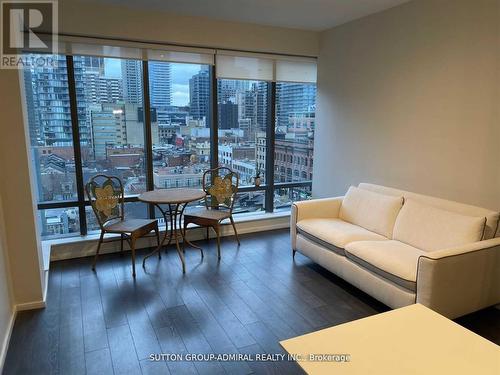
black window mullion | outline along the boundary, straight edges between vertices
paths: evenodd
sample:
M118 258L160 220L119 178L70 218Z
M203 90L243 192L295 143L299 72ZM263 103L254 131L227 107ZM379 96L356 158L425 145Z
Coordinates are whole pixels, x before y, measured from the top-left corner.
M216 69L215 65L210 65L210 89L211 93L210 98L210 158L210 164L212 169L219 167L218 154L218 107L217 86Z
M149 94L149 68L148 61L144 60L142 62L143 86L144 128L144 138L146 176L146 190L149 191L154 190L153 163L153 151L151 121L150 92ZM152 220L155 216L154 205L148 204L148 215Z
M267 113L266 136L266 159L265 163L266 167L265 176L266 189L265 196L265 208L266 212L274 212L274 165L275 143L275 118L276 112L275 108L276 102L276 82L272 82L268 84Z
M80 231L81 235L87 235L87 225L85 207L85 197L83 175L82 157L81 153L80 134L78 114L77 99L73 56L68 55L66 58L67 67L68 87L72 128L72 138L75 163L75 172L79 213Z

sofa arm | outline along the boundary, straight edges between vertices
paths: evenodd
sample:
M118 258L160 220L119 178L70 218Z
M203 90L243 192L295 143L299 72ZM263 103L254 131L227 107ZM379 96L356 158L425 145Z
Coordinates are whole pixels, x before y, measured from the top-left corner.
M292 249L296 251L296 223L301 220L308 218L337 218L339 215L340 207L344 197L325 198L294 202L291 209L291 217L290 228Z
M339 215L340 207L344 198L343 196L339 197L328 198L308 200L304 201L294 202L292 208L292 217L295 213L295 223L303 219L308 218L337 218Z
M431 252L419 257L417 272L417 296L416 301L450 318L455 318L495 304L500 303L500 238L495 238L458 247Z

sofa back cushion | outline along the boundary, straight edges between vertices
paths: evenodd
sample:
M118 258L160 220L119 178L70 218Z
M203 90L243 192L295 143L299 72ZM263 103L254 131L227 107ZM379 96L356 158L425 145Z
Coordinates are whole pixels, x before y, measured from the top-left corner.
M425 251L431 251L458 246L479 241L481 240L485 226L486 221L486 217L480 217L468 216L444 210L428 205L424 204L413 199L406 199L403 207L399 213L395 224L393 236L395 239Z
M380 194L366 190L351 186L345 196L340 208L339 217L343 220L360 226L366 229L391 239L396 218L402 206L403 202L402 196L398 197Z
M421 194L410 192L394 188L368 183L360 183L358 187L362 189L372 191L381 194L396 196L403 196L405 200L408 199L412 199L425 204L444 210L453 212L467 216L486 217L486 225L482 239L490 239L495 237L495 232L497 237L500 237L500 228L499 224L500 212L491 210L480 207Z

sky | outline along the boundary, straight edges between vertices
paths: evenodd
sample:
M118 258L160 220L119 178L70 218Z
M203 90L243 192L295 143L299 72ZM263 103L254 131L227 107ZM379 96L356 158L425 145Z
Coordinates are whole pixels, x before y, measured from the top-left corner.
M189 104L189 79L194 75L200 71L201 65L180 63L171 63L172 67L172 104L176 106L184 106ZM121 59L104 58L105 77L121 78Z

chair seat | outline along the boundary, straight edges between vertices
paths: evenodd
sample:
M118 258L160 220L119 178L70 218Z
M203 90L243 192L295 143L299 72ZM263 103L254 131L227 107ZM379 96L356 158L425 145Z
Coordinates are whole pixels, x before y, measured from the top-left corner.
M225 211L212 209L200 209L185 214L184 216L185 218L194 219L198 218L212 220L221 220L226 219L230 217L230 213L229 211Z
M104 226L106 232L121 233L130 233L140 229L144 228L152 224L157 220L153 219L124 219L126 220L114 222Z

